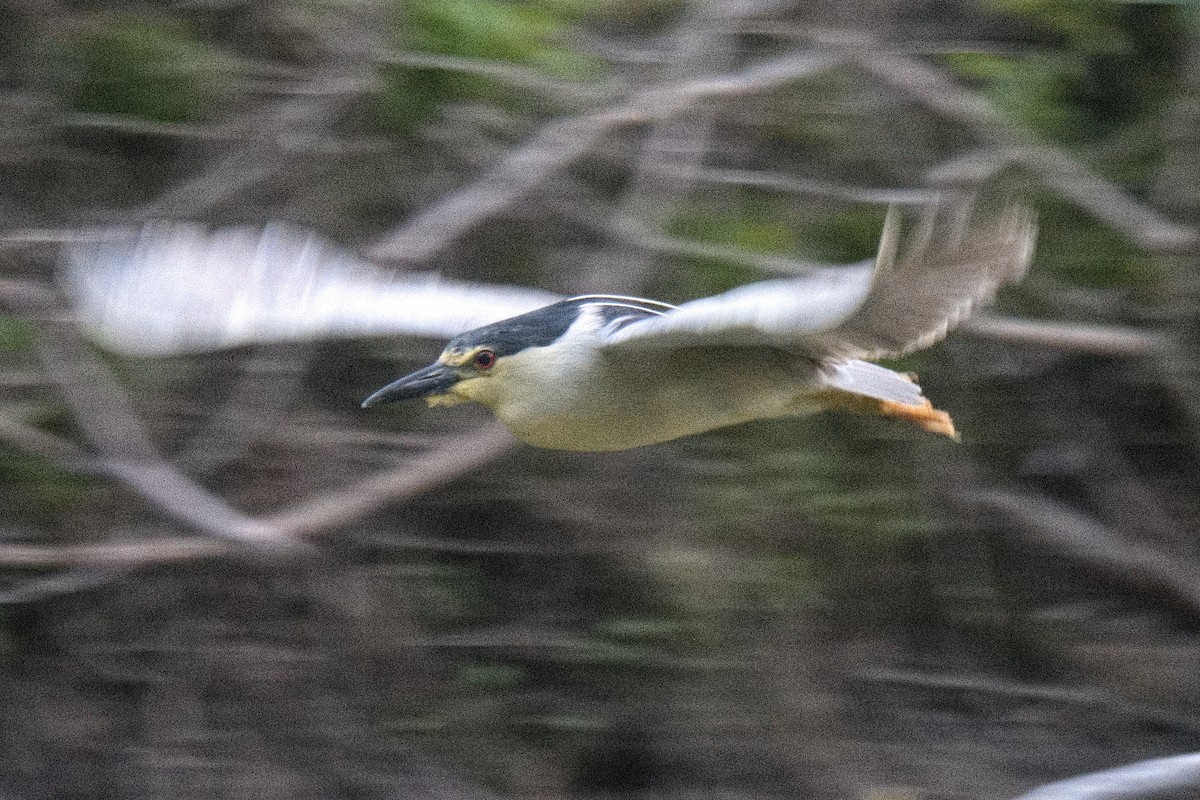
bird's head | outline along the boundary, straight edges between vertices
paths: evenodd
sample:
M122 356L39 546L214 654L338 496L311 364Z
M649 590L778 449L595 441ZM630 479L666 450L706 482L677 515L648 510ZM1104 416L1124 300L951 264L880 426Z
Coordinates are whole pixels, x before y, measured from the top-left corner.
M523 381L521 363L554 357L544 350L560 340L580 314L581 306L571 301L563 301L461 334L450 341L435 362L385 386L368 397L362 404L364 408L401 400L423 398L431 405L452 405L469 401L480 402L494 409L517 388L513 384Z

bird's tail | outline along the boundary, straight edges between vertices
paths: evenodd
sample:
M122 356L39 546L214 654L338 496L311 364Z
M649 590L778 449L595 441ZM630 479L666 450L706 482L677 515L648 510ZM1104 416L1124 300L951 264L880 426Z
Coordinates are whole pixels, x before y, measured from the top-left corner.
M826 366L823 376L828 390L822 398L827 407L859 413L891 417L909 421L928 431L955 439L959 438L948 413L934 408L929 400L923 396L921 389L912 375L897 372L875 364L858 360Z

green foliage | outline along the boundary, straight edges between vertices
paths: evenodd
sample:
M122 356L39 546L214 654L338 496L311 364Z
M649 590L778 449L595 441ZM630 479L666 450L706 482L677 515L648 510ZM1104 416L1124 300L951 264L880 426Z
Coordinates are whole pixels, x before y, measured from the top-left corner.
M1163 277L1153 258L1140 251L1110 228L1098 223L1075 206L1047 199L1039 204L1040 220L1037 261L1041 269L1050 271L1065 282L1091 287L1118 287L1137 288L1153 286Z
M1036 53L1020 58L989 53L960 53L947 56L945 60L954 72L986 87L986 93L1000 110L1022 121L1031 129L1048 136L1066 139L1077 137L1084 128L1083 111L1071 104L1071 91L1084 78L1085 66L1081 60L1068 54L1054 53Z
M1063 37L1071 50L1092 54L1118 52L1124 48L1124 38L1119 28L1118 17L1118 4L1108 0L994 0L996 8L1005 13L1034 22L1050 32Z
M75 505L88 499L96 490L97 485L93 479L72 471L68 467L37 455L0 445L0 516L32 521L48 516L70 511ZM61 407L45 405L27 405L11 404L6 409L6 413L19 417L22 422L57 435L70 436L75 432L71 417Z
M66 512L92 494L95 485L89 479L69 471L49 460L14 449L0 447L0 508L7 517L24 521L34 521L50 515Z
M531 69L554 78L581 81L593 79L602 69L597 61L567 45L567 25L589 7L575 0L543 0L539 2L512 3L495 0L417 0L401 5L399 47L415 51L489 61ZM427 119L439 102L481 100L533 110L524 104L524 92L507 90L491 78L478 74L448 70L395 68L388 73L384 90L379 94L375 115L380 126L406 133Z
M720 465L693 486L690 517L711 547L737 549L736 571L707 560L696 568L704 578L703 591L679 577L676 585L688 590L679 599L706 618L730 607L793 609L859 593L858 587L870 582L873 565L889 563L912 542L942 529L921 490L913 485L914 451L911 440L926 433L894 428L895 423L828 413L812 420L795 419L756 424L713 434L695 442L708 464ZM895 440L880 437L885 433L895 434Z
M946 56L946 61L958 74L975 82L998 107L1040 133L1067 142L1086 142L1104 137L1159 107L1173 86L1173 66L1180 53L1184 36L1183 15L1170 7L1096 0L993 0L996 10L1029 23L1036 35L1030 46L1016 54L962 53Z
M13 353L22 353L27 352L32 348L34 340L34 333L31 325L23 320L0 314L0 352Z
M458 669L457 682L461 685L475 689L488 690L496 690L509 689L517 686L525 680L525 670L518 666L485 662L464 665Z
M467 568L448 565L431 565L412 572L407 588L415 613L428 625L435 629L459 624L478 615L483 605L482 591L480 578L474 571Z
M579 79L587 77L586 61L558 41L573 10L568 3L547 4L499 2L495 0L419 0L406 5L412 25L410 44L421 51L494 60L525 65L558 77Z
M67 80L71 86L72 104L78 111L129 115L165 122L186 122L207 118L226 91L233 60L230 56L202 41L180 19L161 19L129 14L113 14L96 18L68 43L72 49Z
M878 248L879 239L883 228L884 213L882 209L864 208L838 214L805 232L804 240L805 248L813 258L836 263L850 263L874 256Z
M716 213L701 209L684 212L677 216L671 226L670 233L680 238L762 254L788 254L796 252L800 242L793 224L779 218L781 209L768 203L750 203L740 215ZM722 292L753 280L761 279L762 275L740 263L723 258L696 258L683 273L683 281L673 280L671 292L679 299L689 298Z
M620 617L601 620L593 628L598 635L621 641L650 643L668 641L680 635L684 630L684 626L674 620L650 617Z

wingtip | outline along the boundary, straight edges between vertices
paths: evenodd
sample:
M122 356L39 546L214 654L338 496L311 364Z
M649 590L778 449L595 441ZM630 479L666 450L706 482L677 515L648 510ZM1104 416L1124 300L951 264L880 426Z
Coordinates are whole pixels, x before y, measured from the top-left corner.
M890 269L895 262L901 236L902 218L902 212L899 206L893 204L888 206L881 234L875 261L876 272Z

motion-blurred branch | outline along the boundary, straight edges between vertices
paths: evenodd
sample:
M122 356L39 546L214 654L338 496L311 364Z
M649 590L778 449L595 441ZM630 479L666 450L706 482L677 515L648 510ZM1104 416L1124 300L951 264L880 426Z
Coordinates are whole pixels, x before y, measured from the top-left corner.
M438 445L422 453L402 467L376 475L345 488L331 491L282 512L264 517L264 523L291 536L312 536L335 530L386 505L410 499L443 485L500 457L515 446L516 440L497 423L489 421L468 433L441 439Z
M242 137L229 127L203 124L176 123L145 119L121 114L77 113L65 117L62 122L66 127L78 129L88 129L117 132L121 134L195 140L212 142L233 141Z
M49 598L87 591L103 586L124 575L129 571L129 567L107 568L88 565L40 576L19 582L15 585L0 590L0 606L39 602Z
M515 441L495 423L468 434L448 439L398 468L302 503L289 510L257 518L238 511L175 469L158 452L121 387L90 351L47 287L27 281L4 281L0 283L0 301L36 320L39 329L38 348L48 372L53 376L84 435L98 452L91 454L68 441L23 424L12 416L0 416L0 435L13 444L69 465L115 478L173 518L207 534L236 544L295 546L304 537L339 528L387 504L411 498L447 482L505 453ZM206 545L196 548L185 539L158 539L146 542L61 548L19 545L0 546L0 564L32 566L161 562L226 553L228 548Z
M1200 566L1178 553L1167 553L1148 545L1131 541L1093 518L1048 498L1032 494L1002 491L980 491L957 499L960 503L1000 515L1031 541L1051 548L1096 571L1139 585L1153 587L1169 594L1194 614L1200 615Z
M522 67L492 59L473 58L416 51L382 51L375 54L375 59L379 64L427 70L437 70L486 77L516 88L531 90L560 99L568 99L575 103L583 101L602 101L610 99L629 88L621 84L590 84L556 78L540 70Z
M238 138L234 149L189 179L179 183L144 206L136 216L142 219L199 216L278 174L292 161L291 156L297 144L316 140L338 119L350 104L374 85L367 74L347 74L341 67L328 67L307 82L293 87L291 96L247 111L245 133Z
M31 282L8 281L0 285L0 299L34 319L38 329L36 341L41 361L54 379L83 434L98 452L93 459L102 471L123 481L146 499L176 517L209 534L251 543L264 543L277 537L176 471L159 454L126 395L108 370L93 356L73 324L57 306L57 301L50 289Z
M833 265L799 260L783 255L759 253L737 247L675 237L645 228L641 221L633 218L616 218L608 228L609 233L648 251L686 257L730 262L755 269L767 274L800 275L815 269L829 268Z
M627 220L637 220L637 226L652 236L661 232L675 215L677 207L689 194L711 145L712 132L717 104L706 104L668 118L655 121L641 145L626 189L610 214L618 226ZM677 84L696 80L706 74L728 69L733 47L723 22L723 11L730 3L712 2L690 4L671 36L670 59L659 76L660 83ZM590 264L583 282L583 291L617 289L632 292L642 289L655 266L654 251L644 247L613 246L609 248L599 264Z
M999 112L984 98L964 88L949 75L921 61L889 51L885 43L864 34L844 31L816 31L811 37L841 57L857 65L886 84L901 90L936 112L970 128L981 138L1002 148L999 158L1024 165L1037 173L1046 184L1142 246L1153 251L1185 251L1196 247L1200 237L1194 229L1169 221L1155 210L1131 197L1115 185L1091 171L1065 150L1042 142L1036 135L1010 117Z
M1163 352L1169 340L1159 333L1118 325L1052 322L984 314L969 319L961 326L961 330L979 336L1013 344L1032 345L1053 349L1109 356L1144 356Z
M854 203L878 205L922 205L932 202L937 196L936 190L915 189L868 188L817 180L796 178L785 174L763 171L713 168L709 167L696 172L696 180L701 183L729 185L768 189L792 194L830 197Z
M930 690L944 697L946 693L962 695L977 695L1011 699L1015 703L1034 702L1075 708L1081 710L1097 710L1109 714L1119 714L1128 718L1195 734L1200 732L1200 720L1139 703L1133 703L1119 697L1093 689L1081 689L1066 685L1016 682L986 675L979 676L937 673L889 668L874 668L860 671L854 675L855 679L868 683Z
M590 151L600 139L615 129L673 117L705 101L752 94L826 71L838 63L839 59L829 54L810 51L780 57L736 73L686 81L674 86L645 88L634 93L625 103L548 123L527 141L507 154L476 179L423 210L380 239L367 254L376 261L428 261L474 227L506 210L553 174Z

